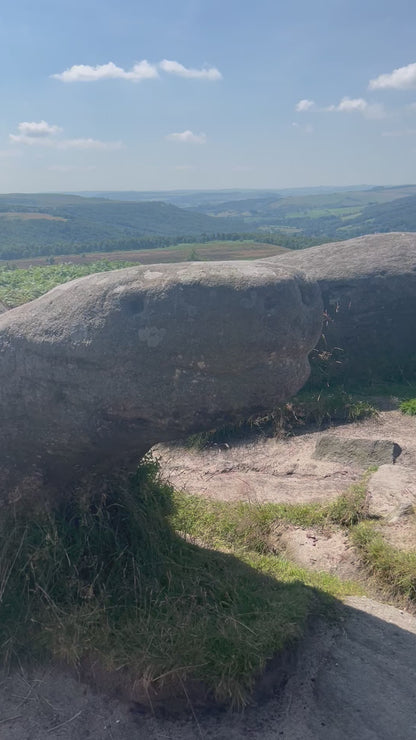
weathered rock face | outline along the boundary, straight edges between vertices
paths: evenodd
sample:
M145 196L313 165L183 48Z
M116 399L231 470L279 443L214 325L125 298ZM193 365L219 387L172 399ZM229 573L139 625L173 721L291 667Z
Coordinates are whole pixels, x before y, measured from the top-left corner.
M341 364L332 363L332 370L350 378L386 377L416 371L416 233L393 233L371 235L336 243L327 244L274 258L280 264L288 268L301 270L320 285L324 304L325 318L322 338L318 346L321 352L328 350Z
M155 442L173 439L272 408L273 404L291 396L304 384L310 372L307 355L317 341L321 328L322 305L319 286L277 263L251 262L197 263L133 268L90 276L59 287L39 299L0 316L0 501L35 496L34 490L59 492L92 471L104 472L135 463Z

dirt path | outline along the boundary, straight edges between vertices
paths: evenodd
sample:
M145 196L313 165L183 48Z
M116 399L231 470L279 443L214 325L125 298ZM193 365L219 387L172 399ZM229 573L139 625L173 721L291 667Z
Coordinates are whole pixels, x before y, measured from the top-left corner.
M334 625L318 625L298 652L281 695L248 710L243 715L221 714L191 717L185 720L168 720L141 716L122 704L93 694L91 690L76 681L57 672L37 673L29 677L17 673L1 684L0 740L105 740L193 740L199 738L222 740L374 740L413 740L416 736L416 619L398 609L363 598L351 598L345 606L341 622Z

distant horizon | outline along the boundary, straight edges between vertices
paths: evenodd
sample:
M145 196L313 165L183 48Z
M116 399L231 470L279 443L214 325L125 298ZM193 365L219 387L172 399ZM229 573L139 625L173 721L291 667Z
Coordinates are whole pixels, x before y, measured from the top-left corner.
M151 193L216 193L239 192L268 192L273 193L281 191L316 190L340 191L357 190L369 190L377 188L382 188L387 189L405 187L415 187L416 183L404 182L405 183L370 184L372 183L360 184L354 183L346 185L308 185L273 187L227 187L163 188L100 188L57 190L28 190L0 191L0 196L25 195L81 195L85 193L140 193L144 194Z

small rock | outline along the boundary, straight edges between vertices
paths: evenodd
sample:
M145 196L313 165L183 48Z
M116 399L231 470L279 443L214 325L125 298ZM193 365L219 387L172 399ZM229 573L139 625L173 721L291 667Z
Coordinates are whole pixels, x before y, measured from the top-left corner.
M414 507L412 503L407 502L399 505L397 509L391 514L389 518L389 522L394 523L398 521L403 517L410 516L414 514Z
M380 466L378 470L372 475L368 483L368 502L370 515L384 517L397 516L398 508L403 506L403 501L405 507L412 506L416 506L416 470L390 464Z
M380 440L353 438L341 438L331 435L324 435L317 441L315 451L313 457L317 459L328 459L337 462L343 462L353 464L362 468L366 468L372 465L380 465L394 463L396 459L401 453L401 447L397 444L389 440Z

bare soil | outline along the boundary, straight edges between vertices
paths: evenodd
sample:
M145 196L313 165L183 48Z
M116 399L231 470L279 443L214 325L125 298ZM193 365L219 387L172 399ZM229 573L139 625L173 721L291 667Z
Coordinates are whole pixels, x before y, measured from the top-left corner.
M305 503L330 501L349 488L351 484L359 480L366 466L353 464L348 460L343 463L324 460L315 460L313 456L317 441L324 435L342 438L388 439L400 445L402 452L394 464L399 468L416 469L416 418L404 415L396 409L383 411L376 417L358 422L336 426L330 429L311 430L291 436L276 438L257 437L247 441L215 445L201 451L186 448L180 445L158 445L152 449L160 463L163 476L167 478L175 488L192 494L224 500L261 502L272 501L278 503Z
M285 553L289 559L308 569L318 571L324 571L345 580L361 581L361 570L359 557L350 543L347 535L343 532L338 530L321 531L311 528L305 528L288 525L280 528L273 534L272 539L277 551Z

